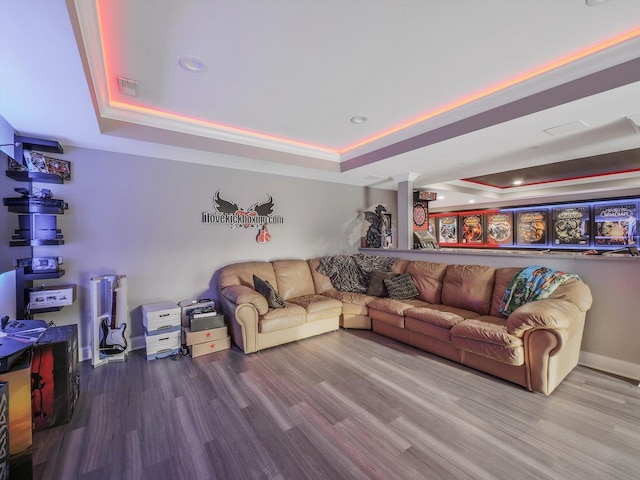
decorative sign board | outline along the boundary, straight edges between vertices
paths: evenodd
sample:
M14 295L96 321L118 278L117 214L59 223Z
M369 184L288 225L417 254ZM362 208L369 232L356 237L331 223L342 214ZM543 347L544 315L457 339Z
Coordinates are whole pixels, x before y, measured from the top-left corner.
M268 194L268 200L261 203L256 203L247 209L241 207L236 203L224 199L220 197L221 190L218 190L213 198L213 202L216 212L202 212L202 223L224 224L228 225L232 228L260 228L256 238L257 243L265 243L271 240L271 236L268 229L268 225L285 223L282 216L272 214L274 206L273 198Z

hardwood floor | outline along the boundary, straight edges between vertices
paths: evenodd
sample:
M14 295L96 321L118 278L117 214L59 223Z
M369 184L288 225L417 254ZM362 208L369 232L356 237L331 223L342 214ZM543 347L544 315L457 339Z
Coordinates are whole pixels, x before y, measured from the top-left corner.
M236 348L201 357L146 361L142 351L133 352L125 363L104 365L94 370L87 361L81 365L81 396L71 423L33 434L34 479L94 479L379 479L636 479L640 474L640 388L620 379L578 366L549 398L447 361L367 331L340 331L245 356Z

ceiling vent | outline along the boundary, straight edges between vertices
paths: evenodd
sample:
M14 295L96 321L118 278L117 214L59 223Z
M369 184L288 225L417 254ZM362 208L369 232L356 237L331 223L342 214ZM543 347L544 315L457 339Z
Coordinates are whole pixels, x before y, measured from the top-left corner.
M588 128L588 124L583 121L577 121L565 124L543 130L546 133L550 135L555 136L565 135L573 133L584 130Z
M133 80L121 77L118 77L118 85L120 93L130 96L137 97L137 90L138 82Z

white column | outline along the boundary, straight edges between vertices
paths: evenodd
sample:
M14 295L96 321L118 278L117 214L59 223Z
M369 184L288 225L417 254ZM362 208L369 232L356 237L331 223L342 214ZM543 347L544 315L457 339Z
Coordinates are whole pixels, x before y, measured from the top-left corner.
M398 212L397 225L397 249L411 249L413 245L413 183L420 175L416 173L408 172L410 173L392 177L397 184L397 208Z

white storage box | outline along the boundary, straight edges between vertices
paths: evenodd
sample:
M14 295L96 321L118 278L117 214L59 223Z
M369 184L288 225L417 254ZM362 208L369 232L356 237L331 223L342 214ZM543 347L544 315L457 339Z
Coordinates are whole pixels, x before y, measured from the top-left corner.
M145 335L146 350L147 360L166 357L179 352L181 346L180 335L180 331L173 331L157 335Z
M181 310L179 306L172 302L161 302L146 305L142 305L143 317L143 323L146 331L150 332L158 330L162 330L177 326L180 326Z

